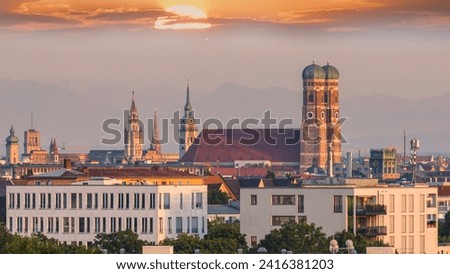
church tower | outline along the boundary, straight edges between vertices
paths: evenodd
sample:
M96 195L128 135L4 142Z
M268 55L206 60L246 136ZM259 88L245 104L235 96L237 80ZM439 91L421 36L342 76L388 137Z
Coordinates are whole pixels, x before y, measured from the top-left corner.
M151 142L150 150L152 150L156 152L156 154L161 154L161 146L159 136L159 132L157 120L157 112L155 109L154 113L153 126L153 131L152 135Z
M15 164L19 163L19 138L15 135L15 131L13 127L13 125L11 125L10 134L6 139L6 157L7 163L12 165Z
M128 118L127 124L125 128L124 134L125 138L125 151L124 149L125 155L125 159L130 163L134 163L138 161L142 160L143 146L144 141L143 134L143 129L141 126L138 116L138 111L135 104L134 90L132 93L132 101Z
M336 68L328 64L322 68L314 63L305 68L302 73L303 83L303 88L302 129L301 151L300 158L300 172L302 173L308 170L323 171L328 170L328 174L331 174L332 164L341 162L341 147L339 119L339 73Z
M51 141L51 143L49 149L49 162L52 163L59 163L59 152L58 147L56 142L56 138L52 138Z
M26 156L30 156L31 152L34 151L39 151L41 150L40 141L40 133L39 131L34 129L33 124L33 112L31 115L31 128L28 130L24 132L24 150L23 155Z
M194 143L194 141L198 134L198 131L194 115L194 111L190 101L190 96L189 83L187 83L187 88L186 103L184 109L184 115L182 119L181 118L180 131L179 156L180 160L188 150L190 146Z

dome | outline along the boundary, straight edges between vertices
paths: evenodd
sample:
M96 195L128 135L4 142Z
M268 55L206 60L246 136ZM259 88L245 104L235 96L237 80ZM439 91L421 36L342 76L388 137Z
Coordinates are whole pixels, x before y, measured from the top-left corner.
M325 79L325 72L323 68L315 64L312 64L308 66L303 70L302 75L303 80L312 79Z
M19 142L19 138L16 136L9 136L6 138L6 142L9 143L17 143Z
M328 64L327 65L323 67L323 69L325 73L325 79L339 79L339 73L337 69L335 67Z

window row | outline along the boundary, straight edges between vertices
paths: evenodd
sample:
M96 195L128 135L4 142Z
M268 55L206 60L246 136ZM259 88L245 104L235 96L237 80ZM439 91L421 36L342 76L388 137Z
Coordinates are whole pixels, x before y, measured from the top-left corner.
M297 209L299 213L304 213L305 211L305 199L304 195L276 195L272 195L271 198L272 205L297 205ZM342 213L343 211L343 196L341 195L334 195L333 198L333 212L336 213ZM253 205L257 205L258 203L257 195L252 194L251 196L250 194L250 204ZM297 196L297 203L296 202L296 196Z
M21 193L9 193L8 206L9 209L19 209L23 207L25 209L69 209L122 209L155 209L157 204L159 209L169 209L173 206L177 206L171 204L171 196L176 195L169 193L159 193L158 198L155 193L66 193L24 193L22 196ZM196 193L191 193L191 197L185 197L182 192L178 194L178 205L179 209L183 209L185 203L190 198L191 209L203 209L203 192Z
M136 233L145 234L153 234L156 226L154 218L150 217L82 217L9 217L8 222L8 228L10 232L22 234L37 233L39 232L48 234L69 233L84 233L88 234L92 233L96 234L101 233L112 233L127 230L131 230ZM196 233L205 233L207 222L205 217L168 217L164 220L161 216L158 221L158 231L160 234L167 233L165 234Z

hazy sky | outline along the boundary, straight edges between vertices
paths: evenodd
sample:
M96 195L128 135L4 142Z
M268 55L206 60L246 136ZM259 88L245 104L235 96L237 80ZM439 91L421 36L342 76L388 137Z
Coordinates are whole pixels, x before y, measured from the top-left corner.
M384 94L417 100L450 92L448 84L450 56L450 4L448 0L437 1L395 0L326 0L322 1L300 0L282 0L272 1L250 0L179 1L117 0L100 1L86 0L7 0L0 3L0 79L31 80L46 83L57 83L58 87L82 94L84 98L102 98L105 104L123 108L129 107L129 91L157 90L161 87L173 87L182 91L189 78L193 93L213 91L226 82L259 89L279 87L298 93L299 109L301 104L301 71L313 61L323 66L328 61L340 71L340 89L343 100L347 96ZM23 113L23 118L13 117L7 120L7 114L0 110L0 114L7 123L0 125L2 136L6 135L11 122L16 124L20 133L29 123L30 105ZM150 102L138 101L142 110L153 111L153 105L162 100L173 100L173 108L181 108L184 98L152 98ZM106 96L86 87L103 85L111 88L111 93ZM35 115L42 119L53 114L40 107ZM61 132L48 127L43 134L61 136ZM285 102L272 99L271 106L283 107ZM428 123L426 116L407 127L412 129L415 123ZM444 111L443 121L450 119L450 114ZM41 128L52 126L42 122ZM36 99L35 104L46 104ZM393 128L404 128L402 123ZM59 97L62 103L70 103ZM100 120L106 117L95 117Z

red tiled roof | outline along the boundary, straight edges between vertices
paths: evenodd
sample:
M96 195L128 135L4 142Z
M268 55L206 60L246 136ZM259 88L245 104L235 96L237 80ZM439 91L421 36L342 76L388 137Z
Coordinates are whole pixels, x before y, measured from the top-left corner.
M237 160L266 160L274 162L300 162L300 131L297 129L207 129L202 131L193 144L182 158L181 162L227 162L233 162Z
M198 176L184 172L168 169L163 168L147 167L107 167L103 168L89 168L85 171L89 177L98 177L121 178L137 178L160 177L196 177Z

